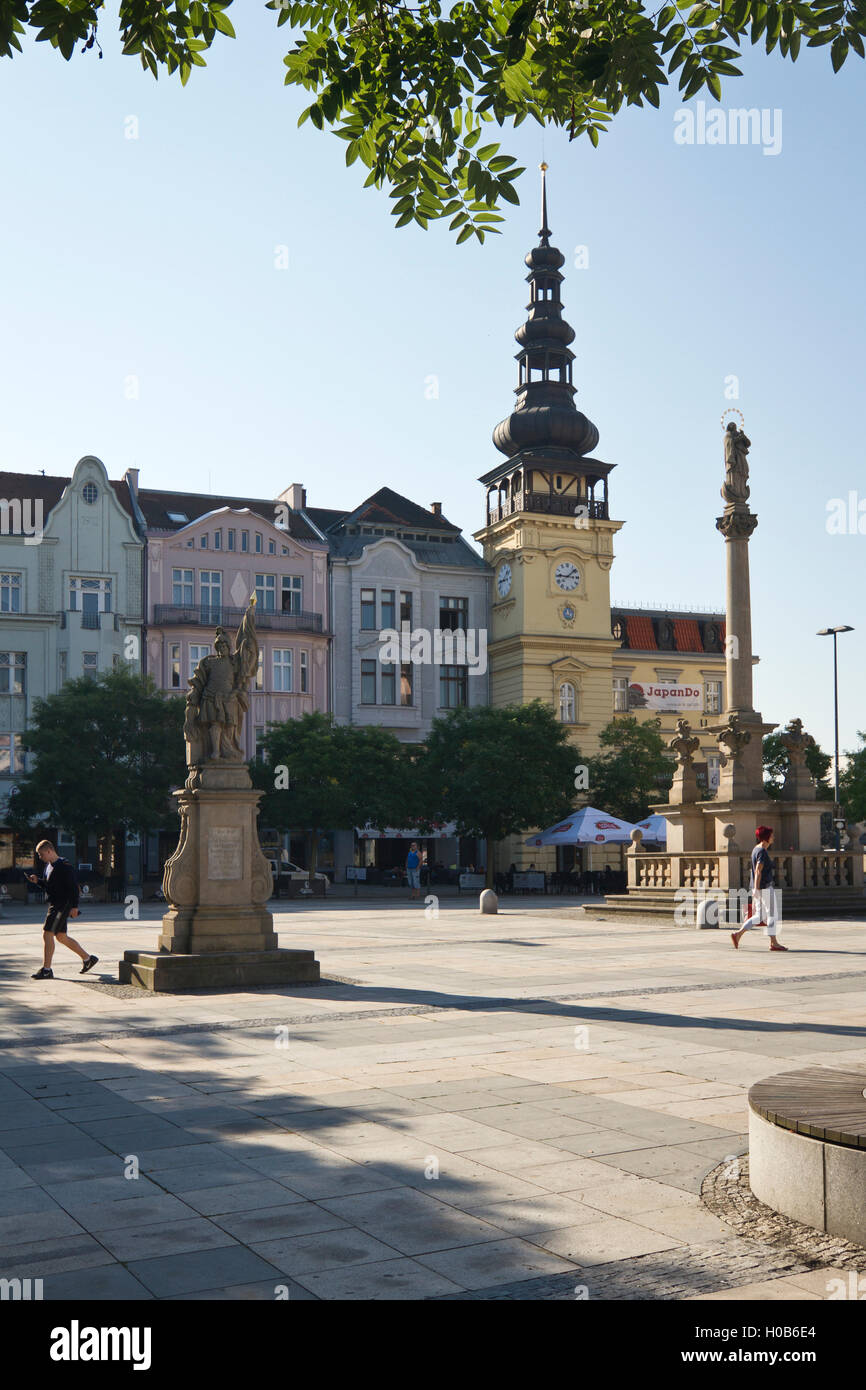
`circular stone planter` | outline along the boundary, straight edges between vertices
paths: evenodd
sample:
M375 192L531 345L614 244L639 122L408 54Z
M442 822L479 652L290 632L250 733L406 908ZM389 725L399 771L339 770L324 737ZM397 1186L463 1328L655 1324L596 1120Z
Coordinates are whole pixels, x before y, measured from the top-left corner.
M751 1190L760 1201L791 1218L830 1234L866 1245L866 1068L842 1071L818 1066L780 1074L756 1083L749 1092L749 1161Z

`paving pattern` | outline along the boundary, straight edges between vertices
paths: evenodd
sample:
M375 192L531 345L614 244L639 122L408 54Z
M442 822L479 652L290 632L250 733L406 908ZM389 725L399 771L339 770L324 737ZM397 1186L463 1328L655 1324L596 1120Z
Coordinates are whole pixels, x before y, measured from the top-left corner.
M327 982L319 986L153 996L116 987L116 962L124 950L152 946L158 913L127 923L111 908L90 907L75 933L101 959L95 977L79 978L74 958L57 952L55 981L35 982L40 934L36 908L0 920L0 1278L42 1278L45 1299L545 1299L828 1298L835 1279L857 1277L857 1255L762 1224L741 1191L749 1085L788 1068L866 1064L866 922L784 924L787 954L771 955L758 937L734 953L726 933L593 921L562 899L510 905L494 919L443 899L438 917L426 918L423 905L369 906L331 902L280 913L281 946L315 947Z

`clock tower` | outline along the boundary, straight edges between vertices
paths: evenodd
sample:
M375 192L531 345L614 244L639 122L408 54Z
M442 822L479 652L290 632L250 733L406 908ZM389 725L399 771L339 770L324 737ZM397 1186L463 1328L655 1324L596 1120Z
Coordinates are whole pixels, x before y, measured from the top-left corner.
M488 651L491 703L498 706L542 699L571 729L582 754L597 753L599 732L613 715L613 654L621 645L611 632L610 583L614 536L623 523L609 519L608 477L614 467L593 455L600 436L595 425L577 409L572 374L574 329L563 319L561 295L563 254L550 244L545 179L546 165L542 164L542 221L539 244L525 256L530 296L527 319L516 332L518 373L515 408L493 431L493 443L506 458L480 478L486 489L486 523L476 535L494 572Z

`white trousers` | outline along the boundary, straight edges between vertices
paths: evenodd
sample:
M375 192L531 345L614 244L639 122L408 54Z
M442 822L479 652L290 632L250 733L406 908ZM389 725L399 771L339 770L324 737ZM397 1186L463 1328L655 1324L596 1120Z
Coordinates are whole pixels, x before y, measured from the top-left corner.
M765 936L776 937L776 916L775 893L773 886L753 892L753 913L741 925L742 931L757 929L763 922Z

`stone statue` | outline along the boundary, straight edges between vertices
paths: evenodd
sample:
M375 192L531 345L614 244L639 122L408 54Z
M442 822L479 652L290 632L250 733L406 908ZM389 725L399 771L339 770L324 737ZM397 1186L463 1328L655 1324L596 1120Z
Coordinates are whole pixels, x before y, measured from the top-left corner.
M791 768L804 766L808 748L814 746L815 740L810 734L804 732L801 718L795 718L790 721L785 730L779 737L780 742L786 751L788 760Z
M700 738L692 735L691 726L687 720L681 718L676 721L677 733L668 741L668 747L675 753L679 767L691 767L695 752L700 748Z
M717 742L720 748L720 763L722 767L726 767L729 761L737 761L746 745L751 741L751 732L742 726L739 718L736 714L732 714L725 725L717 734Z
M735 422L730 421L725 432L725 458L726 472L721 494L727 504L745 504L750 494L748 483L749 472L747 456L751 443L743 431L739 430Z
M254 621L256 598L253 594L238 629L234 654L228 636L222 626L216 629L213 654L202 658L189 682L190 688L186 701L184 732L188 747L188 761L190 768L207 759L214 761L244 762L240 739L244 716L249 706L248 686L257 667L259 650Z

